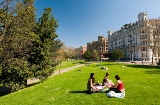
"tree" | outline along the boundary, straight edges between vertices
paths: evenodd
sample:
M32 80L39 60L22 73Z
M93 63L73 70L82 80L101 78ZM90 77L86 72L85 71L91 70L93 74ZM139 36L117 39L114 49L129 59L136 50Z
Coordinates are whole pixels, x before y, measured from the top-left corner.
M4 86L8 86L13 88L12 89L13 91L23 88L27 85L27 79L32 76L32 69L28 61L28 59L32 50L33 47L32 46L33 42L36 40L36 36L33 31L33 30L35 27L35 16L34 11L35 13L34 4L33 6L34 1L32 0L24 0L22 1L17 3L14 9L14 13L10 14L12 13L9 11L5 11L5 12L7 16L5 18L7 19L0 18L3 20L11 20L6 23L3 24L3 27L5 28L1 28L3 32L2 33L1 41L2 49L2 53L1 51L2 57L1 63L2 67L2 71L1 76L3 80L2 82Z
M27 85L27 79L33 77L39 78L40 79L44 79L51 75L53 71L52 66L53 63L56 64L57 52L62 45L62 42L58 39L58 35L56 33L56 28L58 27L57 22L51 13L51 9L49 8L45 8L44 12L38 22L36 22L35 10L34 5L34 0L21 0L16 3L14 10L14 12L12 13L3 8L0 11L3 14L0 14L0 28L1 38L0 42L1 46L0 51L1 56L0 61L2 71L0 71L3 85L6 86L11 87L13 91L23 88ZM5 0L8 1L10 0ZM2 15L5 14L7 15Z
M56 28L58 27L57 20L56 21L51 13L52 9L50 8L45 8L43 14L42 12L42 16L37 23L37 26L35 32L37 34L38 40L37 39L34 43L34 49L32 51L32 55L29 59L29 62L33 65L34 69L34 77L41 79L44 79L51 75L53 73L53 69L50 69L52 64L55 62L56 62L57 52L63 44L58 38L57 40L58 35L56 33Z
M98 60L100 59L100 56L97 50L94 50L92 53L92 59L97 61Z
M0 43L2 41L6 33L8 33L8 31L10 28L12 24L14 18L13 14L14 16L15 10L14 12L15 8L14 3L17 1L15 0L2 0L4 1L0 2Z
M159 58L160 44L159 45L160 41L160 29L159 31L160 27L155 27L151 29L150 30L150 31L152 34L150 37L148 42L150 43L148 43L152 51L152 63L153 65L154 55L158 55ZM158 59L158 58L157 57L157 59Z
M91 57L92 57L91 53L88 51L87 51L83 54L83 59L84 57L85 61L89 62L87 61L91 61Z
M111 54L111 55L113 59L117 59L118 62L120 59L120 58L124 57L124 52L123 54L122 50L118 49L117 49L113 50L113 52Z

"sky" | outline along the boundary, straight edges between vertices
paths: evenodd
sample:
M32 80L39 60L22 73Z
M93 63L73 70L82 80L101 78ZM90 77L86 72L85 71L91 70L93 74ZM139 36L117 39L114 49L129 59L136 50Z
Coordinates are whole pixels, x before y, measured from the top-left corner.
M58 27L56 33L58 34L58 38L63 42L64 42L66 46L71 47L77 48L81 46L87 46L87 42L97 41L98 40L98 36L103 36L107 38L107 31L114 31L112 32L119 30L123 25L131 23L138 21L138 17L137 17L140 12L147 12L149 20L150 19L155 18L159 18L160 16L160 0L35 0L35 6L37 10L36 13L38 19L45 8L52 8L52 14L57 21L58 19Z

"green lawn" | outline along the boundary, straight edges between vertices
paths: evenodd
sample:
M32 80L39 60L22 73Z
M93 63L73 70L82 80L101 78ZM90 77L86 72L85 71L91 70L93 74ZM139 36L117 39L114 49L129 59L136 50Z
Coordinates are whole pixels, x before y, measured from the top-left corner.
M66 61L62 61L59 65L57 65L55 70L59 70L70 67L75 66L75 65L84 63L84 61L80 60L64 60Z
M49 78L45 81L43 83L32 86L14 93L3 96L0 97L0 105L159 105L160 103L160 94L159 86L160 82L159 80L160 72L160 68L159 66L155 66L133 65L123 65L127 66L123 68L121 67L123 64L110 63L102 62L99 67L95 64L90 64L89 66L85 66L81 67L83 71L78 71L79 69L78 68L74 70L68 72L53 76ZM121 78L124 83L126 92L126 95L124 99L112 98L108 98L105 93L94 93L90 95L85 93L86 89L86 84L88 79L91 72L94 72L96 75L96 80L102 81L103 77L105 76L106 70L100 70L101 66L105 66L109 68L108 72L110 73L110 77L109 77L114 83L115 81L114 76L118 74Z

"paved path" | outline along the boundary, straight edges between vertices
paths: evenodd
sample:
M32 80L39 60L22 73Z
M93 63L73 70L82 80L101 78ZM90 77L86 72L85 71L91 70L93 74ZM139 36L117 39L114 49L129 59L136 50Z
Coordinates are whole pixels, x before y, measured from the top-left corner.
M59 70L56 70L50 77L54 76L55 75L63 73L74 69L85 65L86 64L81 64L67 68ZM31 84L34 83L39 82L39 79L32 78L34 79L29 79L27 80L27 84Z
M120 63L133 64L144 65L153 65L154 66L158 64L155 62L153 64L149 61L144 61L143 64L142 63L142 61L134 61L130 62L122 62Z

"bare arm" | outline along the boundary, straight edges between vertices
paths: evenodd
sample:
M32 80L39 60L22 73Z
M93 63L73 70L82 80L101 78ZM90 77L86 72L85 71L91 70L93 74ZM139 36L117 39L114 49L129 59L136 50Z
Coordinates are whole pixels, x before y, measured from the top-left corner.
M90 86L93 87L92 79L90 79Z
M117 88L118 84L118 80L115 85L112 86L112 88Z

